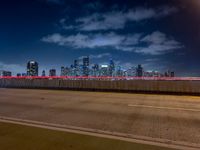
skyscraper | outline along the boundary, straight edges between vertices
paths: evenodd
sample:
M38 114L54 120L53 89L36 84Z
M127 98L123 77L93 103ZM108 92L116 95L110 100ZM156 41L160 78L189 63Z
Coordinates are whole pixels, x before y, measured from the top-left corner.
M7 77L8 77L12 76L12 72L8 71L1 70L0 72L0 76Z
M123 76L123 71L121 67L122 66L117 66L116 72L116 76Z
M75 60L74 61L74 74L75 76L79 76L80 74L80 69L79 60L77 59Z
M27 64L27 76L38 76L38 63L35 61L29 61Z
M170 72L170 77L175 77L175 72L171 71L173 72Z
M78 68L79 66L79 60L75 59L77 60L74 60L74 68Z
M63 65L61 68L61 76L66 76L65 69L65 67Z
M89 76L89 57L87 56L88 57L84 57L83 60L83 76Z
M100 76L109 76L109 65L105 64L106 65L101 65L100 72Z
M21 77L23 75L21 73L17 73L17 77Z
M49 76L56 76L56 69L50 69L49 72Z
M42 71L42 76L45 77L46 75L45 70Z
M110 60L109 67L109 76L114 76L115 66L114 62L111 58Z
M131 77L136 76L136 72L135 67L130 67L132 68L127 69L127 76Z
M61 76L67 76L71 75L71 68L62 66L61 69Z
M167 77L175 77L175 72L168 70L169 71L165 72L164 76Z
M138 77L142 77L143 75L143 69L141 65L138 65L137 69L136 67L136 76Z
M92 67L92 75L95 76L99 76L100 75L99 70L99 65L98 64L94 64Z

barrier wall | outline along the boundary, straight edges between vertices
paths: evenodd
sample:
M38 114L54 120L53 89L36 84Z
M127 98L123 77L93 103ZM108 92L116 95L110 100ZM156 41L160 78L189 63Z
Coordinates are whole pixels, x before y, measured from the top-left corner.
M79 80L57 79L0 79L0 87L3 88L31 88L52 89L61 89L82 90L103 91L111 91L132 92L139 92L158 93L177 93L182 94L180 93L189 94L200 94L200 81L178 81L156 80Z

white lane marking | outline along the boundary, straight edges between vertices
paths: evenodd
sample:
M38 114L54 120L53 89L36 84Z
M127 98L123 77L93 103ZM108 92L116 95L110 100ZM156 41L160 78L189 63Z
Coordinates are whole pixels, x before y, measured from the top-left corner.
M146 105L142 105L128 104L129 107L133 107L148 108L159 109L174 110L188 111L199 112L200 112L200 109L189 109L185 108L173 107L166 107L154 106Z
M180 150L199 150L200 146L199 144L184 142L178 141L174 141L166 139L154 138L150 137L140 136L129 134L120 133L116 132L105 131L96 129L92 129L79 127L64 125L48 123L36 121L27 120L14 118L0 116L0 122L10 123L15 124L23 125L32 127L36 127L41 128L53 130L79 134L86 135L94 136L98 137L105 138L120 140L124 141L137 143L142 144L152 145L156 146L163 147Z

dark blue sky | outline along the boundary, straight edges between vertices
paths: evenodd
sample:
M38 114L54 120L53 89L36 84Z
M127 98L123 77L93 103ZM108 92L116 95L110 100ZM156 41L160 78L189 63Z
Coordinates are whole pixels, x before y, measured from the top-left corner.
M111 57L116 63L127 68L134 66L138 64L143 64L145 70L157 70L162 72L169 69L175 71L178 76L200 76L200 1L198 0L138 0L60 0L1 0L0 5L0 69L10 70L15 73L20 72L25 72L26 62L31 59L38 61L40 65L40 70L54 68L58 69L62 66L68 66L77 58L88 55L91 57L91 63L107 63Z

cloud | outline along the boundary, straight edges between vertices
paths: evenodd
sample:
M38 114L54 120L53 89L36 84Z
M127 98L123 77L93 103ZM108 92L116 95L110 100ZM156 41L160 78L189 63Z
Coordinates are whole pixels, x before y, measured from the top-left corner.
M158 58L149 58L144 61L146 62L157 62L161 60Z
M156 31L151 34L146 36L139 41L144 42L149 45L145 46L147 47L138 47L136 51L135 49L135 52L147 54L156 55L164 54L168 52L170 52L177 49L183 48L183 45L180 43L176 41L172 38L167 37L165 34L158 31Z
M132 62L127 62L123 63L119 66L123 66L123 69L126 69L135 68L136 64L135 66Z
M125 41L125 37L123 36L118 35L114 33L102 34L102 33L87 35L81 34L79 33L75 35L68 36L64 36L58 33L56 33L52 35L48 35L47 37L42 38L42 41L50 43L54 43L62 46L66 45L67 46L71 46L75 48L91 48L102 47L106 47L110 46L113 47L120 44L124 39Z
M177 41L170 37L159 31L156 31L148 35L143 36L143 34L139 33L134 34L124 35L117 34L113 32L109 33L85 34L81 34L79 33L75 35L65 36L58 33L53 34L42 38L43 43L44 42L57 44L61 46L69 46L76 49L87 48L93 49L98 48L112 48L117 50L133 52L144 54L157 55L159 55L174 51L183 47L183 45Z
M93 59L99 59L105 57L110 57L112 55L109 53L101 53L103 54L91 55L90 54L90 58Z
M100 53L102 54L97 54L89 55L90 59L100 59L106 57L110 57L112 55L109 53ZM80 56L79 59L82 59L87 56Z
M86 31L104 30L113 29L115 30L124 28L126 20L126 19L122 13L123 12L110 12L106 14L97 14L97 13L87 17L77 19L76 22L82 25L77 26L79 30Z
M74 29L76 29L82 31L91 31L104 30L108 30L113 29L111 30L123 29L125 26L127 22L136 22L148 19L164 17L176 12L178 10L174 7L164 6L166 7L161 7L157 9L149 8L139 8L131 9L127 11L113 11L105 13L95 13L91 15L84 17L76 19L76 25L74 25ZM67 29L73 29L71 28L72 24L68 24L63 27Z

